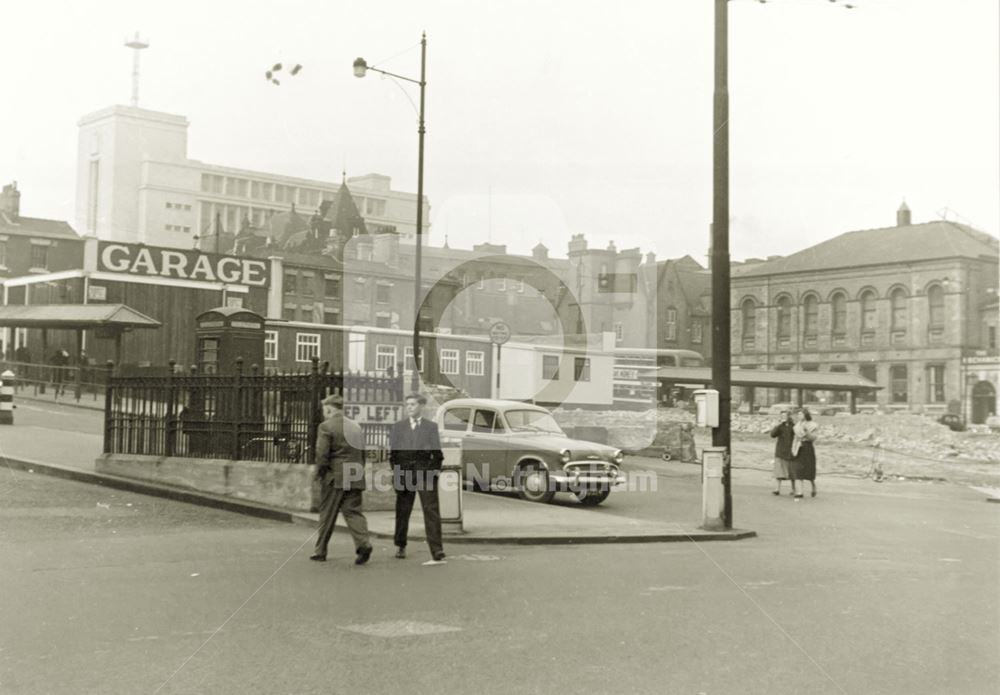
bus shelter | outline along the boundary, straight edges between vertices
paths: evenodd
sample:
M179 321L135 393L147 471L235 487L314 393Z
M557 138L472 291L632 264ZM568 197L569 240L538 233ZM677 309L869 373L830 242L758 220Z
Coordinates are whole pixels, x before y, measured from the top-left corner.
M803 402L803 391L807 390L845 392L849 394L849 407L852 414L857 413L857 398L859 393L875 391L882 388L870 380L855 374L831 372L815 372L782 370L732 369L731 374L731 385L740 387L788 389L797 391L797 401L800 406ZM655 372L658 382L693 386L711 384L711 369L707 367L660 367ZM750 411L754 410L753 393L751 388L749 399Z
M137 329L154 329L162 326L160 322L123 304L52 304L48 305L10 305L0 306L0 328L29 328L41 330L42 357L49 355L48 334L49 330L63 330L74 331L76 335L76 358L83 353L83 330L93 330L98 337L114 339L115 345L115 366L120 365L122 360L122 334ZM79 398L80 369L76 369L76 391Z

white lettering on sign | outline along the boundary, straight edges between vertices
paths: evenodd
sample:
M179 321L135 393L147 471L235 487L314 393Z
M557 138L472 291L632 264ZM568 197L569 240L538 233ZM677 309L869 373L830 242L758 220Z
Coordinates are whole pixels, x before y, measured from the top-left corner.
M230 324L231 327L251 329L261 329L261 324L257 322L252 322L233 320Z
M241 277L241 263L239 259L233 258L222 258L217 265L218 277L220 281L228 283L238 283ZM235 266L234 270L227 272L226 267L231 265Z
M153 276L265 287L269 284L269 267L267 261L214 255L199 252L117 243L99 242L98 270L149 276Z
M402 405L392 404L366 404L344 403L344 416L359 423L374 424L380 423L387 424L396 422L402 419Z

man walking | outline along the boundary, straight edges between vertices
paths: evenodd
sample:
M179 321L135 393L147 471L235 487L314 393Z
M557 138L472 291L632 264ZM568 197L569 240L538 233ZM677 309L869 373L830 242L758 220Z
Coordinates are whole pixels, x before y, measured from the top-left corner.
M423 395L414 393L407 396L405 400L406 418L394 424L390 434L390 461L393 473L393 482L396 494L394 542L397 547L396 558L405 559L409 520L416 496L419 492L423 512L426 539L434 561L444 561L440 514L437 490L438 477L443 459L437 425L422 418L422 411L427 399Z
M319 531L315 548L310 560L322 562L326 560L327 548L339 513L343 514L356 548L355 565L362 565L368 561L372 552L366 519L362 512L362 492L365 488L364 466L365 462L365 447L364 436L360 425L343 416L343 398L333 394L322 401L324 420L318 427L316 446L316 476L322 485Z

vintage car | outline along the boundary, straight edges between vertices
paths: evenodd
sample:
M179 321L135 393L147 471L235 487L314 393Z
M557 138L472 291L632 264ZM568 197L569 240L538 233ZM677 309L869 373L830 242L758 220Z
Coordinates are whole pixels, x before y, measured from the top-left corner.
M960 415L952 413L947 413L940 416L936 421L948 427L953 431L960 432L966 430L966 424L964 420Z
M539 406L515 401L484 399L455 399L447 402L439 408L435 418L441 434L442 446L461 444L464 478L477 489L516 490L523 499L549 503L557 492L572 492L584 505L598 505L607 498L613 486L625 481L620 469L624 456L622 451L606 445L568 438L548 410Z

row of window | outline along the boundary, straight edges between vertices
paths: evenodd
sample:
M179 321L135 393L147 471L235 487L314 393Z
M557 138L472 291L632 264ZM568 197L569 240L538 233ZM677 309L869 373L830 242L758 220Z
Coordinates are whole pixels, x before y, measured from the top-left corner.
M320 358L320 333L296 333L295 354L296 362L308 363L315 357ZM397 364L398 350L397 345L387 344L375 344L375 370L383 373L395 369ZM445 375L461 375L461 349L439 349L439 371ZM485 351L465 350L465 376L485 376ZM278 331L270 330L265 332L264 353L264 360L274 361L278 359ZM403 352L405 372L411 372L413 367L413 354L411 346L405 346ZM418 369L423 370L423 352L421 348Z
M904 289L898 287L889 294L890 310L890 330L895 334L905 333L909 320L909 297ZM928 316L928 330L933 333L943 331L945 314L944 291L940 285L932 285L927 292ZM863 336L872 336L878 329L877 295L874 290L866 290L860 295L861 329ZM802 305L802 335L807 338L817 336L818 330L819 297L813 293L804 298ZM790 297L785 294L776 300L777 314L777 339L790 339L792 334L792 318L795 308ZM831 330L832 335L844 335L847 331L847 295L843 292L836 292L830 299L832 317ZM745 340L752 339L756 332L756 317L757 303L753 298L746 298L741 305L742 331Z
M543 355L542 368L542 378L550 380L559 380L562 360L561 356L557 355ZM579 381L586 382L590 381L590 359L581 357L573 357L573 381Z
M664 310L664 341L677 341L678 312L675 307L669 307ZM703 341L704 324L699 320L692 320L689 327L691 344L701 344Z
M191 211L193 207L189 204L177 203L169 201L165 202L165 209L172 209L186 211Z
M307 209L314 209L319 207L323 199L332 199L334 191L297 187L212 174L201 174L201 188L203 192L232 197L247 198L260 201L287 204L296 204ZM373 216L385 216L386 201L383 199L354 196L354 200L360 213Z
M311 271L286 271L284 278L283 295L315 296L315 273ZM377 280L374 285L375 289L374 297L376 304L390 304L393 283L381 280ZM341 287L340 279L331 275L325 275L323 285L323 297L335 299L340 299ZM368 291L369 284L367 279L362 277L356 277L353 300L366 302L369 298Z
M191 233L191 227L187 226L167 224L164 229L169 232L174 232Z

